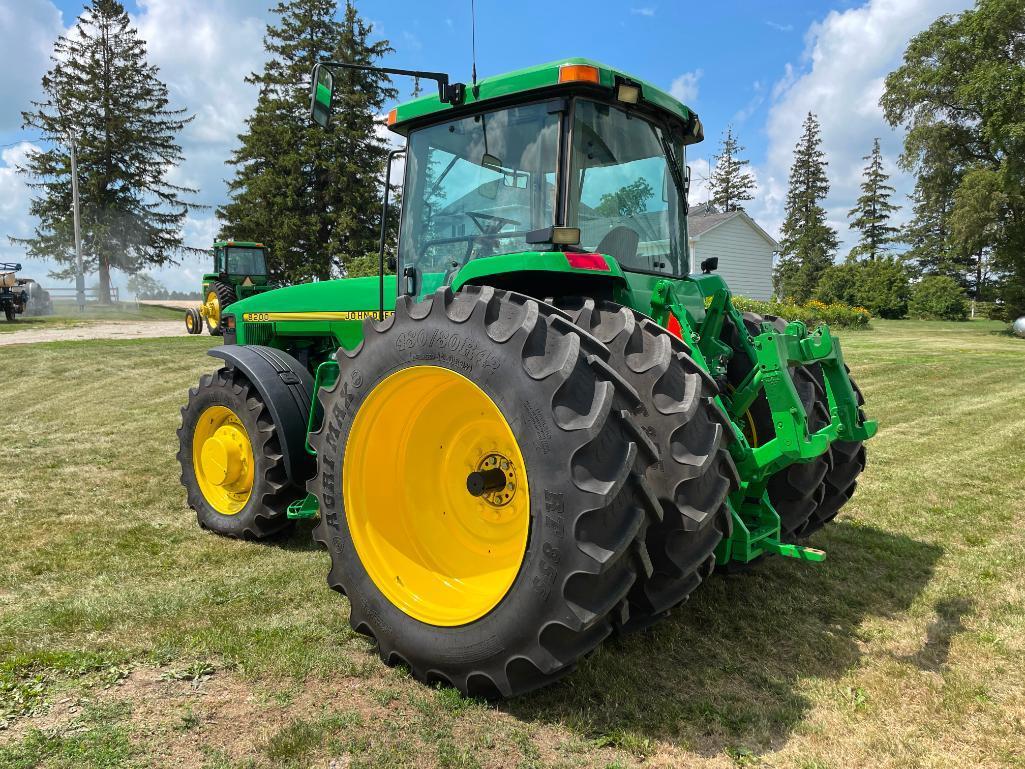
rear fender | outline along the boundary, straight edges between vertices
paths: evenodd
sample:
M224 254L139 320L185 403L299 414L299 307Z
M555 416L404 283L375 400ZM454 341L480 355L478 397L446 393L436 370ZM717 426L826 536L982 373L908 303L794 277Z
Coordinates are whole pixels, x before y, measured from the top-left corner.
M244 374L257 390L264 402L279 434L285 470L289 481L300 488L305 488L305 481L311 478L316 465L305 450L305 439L313 393L313 378L304 366L295 358L280 350L266 346L250 345L245 346L225 345L209 349L208 354L221 359Z
M515 291L539 298L577 294L611 298L616 289L627 286L626 277L613 257L595 254L582 254L554 251L550 252L525 252L474 259L462 267L453 277L451 285L455 292L466 285L489 285L502 289Z

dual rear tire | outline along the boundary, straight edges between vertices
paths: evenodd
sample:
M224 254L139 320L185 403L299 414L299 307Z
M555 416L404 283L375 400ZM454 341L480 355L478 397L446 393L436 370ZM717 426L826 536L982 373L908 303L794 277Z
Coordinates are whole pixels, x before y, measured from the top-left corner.
M445 682L468 694L490 697L519 695L560 678L615 630L644 624L686 598L714 566L712 552L729 525L723 502L735 480L724 447L725 418L710 410L714 384L687 368L684 351L624 308L581 302L562 311L520 295L485 287L454 294L444 289L418 304L400 298L394 317L366 324L364 342L353 351L340 350L341 378L320 396L326 419L311 440L318 453L318 473L308 486L320 501L321 521L314 535L331 552L330 586L350 597L352 628L374 639L381 657L389 664L405 664L420 680ZM678 429L648 432L660 407ZM695 505L687 506L683 497L707 475L707 487ZM673 481L656 482L662 470Z
M863 443L836 441L824 454L802 463L792 464L775 473L769 480L767 489L771 503L781 518L781 538L787 542L796 542L813 534L834 518L854 493L858 477L865 467L866 457ZM808 417L808 431L815 431L829 424L830 416L824 376L819 364L791 367L791 375ZM775 436L772 417L765 395L760 395L745 416L744 428L749 441L755 446ZM770 323L778 331L783 332L788 324L783 318L744 313L744 330L729 329L727 340L736 351L740 349L737 333L760 334L762 323ZM732 356L726 376L731 387L739 386L750 370L751 362L742 354ZM852 378L852 385L860 405L864 402L859 388Z

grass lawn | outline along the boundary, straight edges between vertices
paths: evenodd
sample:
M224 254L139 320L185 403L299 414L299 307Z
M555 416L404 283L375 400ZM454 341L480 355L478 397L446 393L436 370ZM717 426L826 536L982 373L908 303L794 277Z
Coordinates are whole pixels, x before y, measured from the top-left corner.
M0 333L32 329L67 327L100 321L131 321L182 320L184 311L160 306L129 303L107 306L89 304L84 312L79 312L76 303L64 300L54 301L54 314L42 316L19 315L15 322L7 322L0 318Z
M803 769L862 767L1025 767L1025 342L1006 336L995 323L876 322L872 331L843 334L846 355L880 425L858 493L839 521L811 540L830 554L821 566L775 558L744 574L712 579L691 601L650 632L607 644L558 686L495 707L415 683L402 671L384 667L362 638L347 629L348 603L324 586L329 557L310 542L308 522L282 541L262 545L225 540L198 529L178 481L176 428L187 388L216 363L204 355L209 337L59 343L0 349L0 370L18 371L4 381L3 534L0 554L0 768L91 766L320 767L791 767Z

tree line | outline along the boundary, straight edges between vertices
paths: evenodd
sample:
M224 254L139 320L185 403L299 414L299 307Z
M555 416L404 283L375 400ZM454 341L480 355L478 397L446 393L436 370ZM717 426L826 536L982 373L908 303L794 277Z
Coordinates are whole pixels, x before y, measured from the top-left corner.
M1025 8L1019 0L978 0L975 9L942 17L909 42L902 65L888 76L881 103L887 122L906 131L900 166L916 175L909 222L899 229L892 221L898 209L877 139L867 156L860 195L847 217L858 238L843 264L837 264L839 233L829 224L824 204L830 189L818 118L809 112L794 151L774 279L777 295L801 301L841 299L898 317L906 309L910 281L949 285L978 301L1001 301L1009 314L1025 312L1025 23ZM388 77L369 72L338 71L335 118L326 131L312 125L307 115L311 68L323 57L370 65L393 51L387 40L372 39L372 29L349 0L340 9L336 0L279 0L263 40L268 60L246 80L258 88L257 104L239 133L239 145L229 160L228 201L217 208L221 237L262 241L270 246L269 267L274 278L291 282L367 273L376 249L387 144L377 131L384 104L397 95ZM30 154L21 169L35 193L29 210L38 220L33 236L19 240L30 256L54 259L63 267L53 277L67 278L75 274L68 142L77 143L86 270L98 274L101 296L109 292L112 269L134 274L148 267L172 264L186 251L181 228L189 211L199 208L196 190L170 182L171 171L184 160L177 137L194 118L175 106L119 0L90 0L71 34L58 38L42 85L43 97L22 114L24 127L38 129L46 148ZM709 180L710 204L729 212L752 200L757 184L731 126L725 133Z

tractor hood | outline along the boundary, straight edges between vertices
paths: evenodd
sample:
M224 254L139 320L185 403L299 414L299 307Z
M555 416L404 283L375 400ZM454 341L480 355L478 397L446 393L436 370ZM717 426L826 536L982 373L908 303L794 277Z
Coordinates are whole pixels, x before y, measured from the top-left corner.
M300 313L312 315L308 319L338 319L353 320L360 319L359 314L379 310L379 279L375 276L315 282L284 287L259 294L233 304L228 311L241 320L253 320L245 316L254 314L287 313L293 319ZM386 310L394 309L396 291L396 277L388 274L385 278L384 294Z

